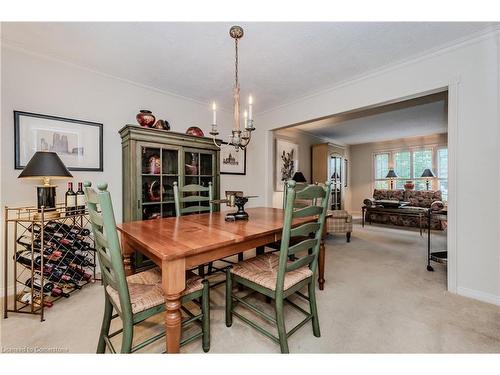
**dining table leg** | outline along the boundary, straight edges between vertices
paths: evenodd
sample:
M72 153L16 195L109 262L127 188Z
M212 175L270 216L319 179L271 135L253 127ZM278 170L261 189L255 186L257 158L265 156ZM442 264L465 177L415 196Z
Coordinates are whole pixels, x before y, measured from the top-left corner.
M166 349L167 353L179 353L180 349L181 331L181 322L182 318L181 313L181 297L185 287L185 262L183 258L171 261L163 261L161 269L162 275L162 285L164 290L166 307L165 317L166 337Z
M321 239L319 252L318 259L318 281L319 289L322 290L324 289L325 280L324 276L325 268L325 239L327 232L327 225L324 225L323 233Z
M125 275L129 276L135 273L133 257L134 253L134 249L129 242L127 236L122 233L121 238L121 245L123 262Z

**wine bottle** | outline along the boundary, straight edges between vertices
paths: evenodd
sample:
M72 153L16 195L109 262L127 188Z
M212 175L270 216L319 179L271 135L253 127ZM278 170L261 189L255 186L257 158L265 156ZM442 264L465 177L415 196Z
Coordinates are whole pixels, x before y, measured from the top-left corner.
M84 237L90 235L90 230L86 228L81 228L80 226L76 225L67 225L67 224L54 221L50 221L47 223L47 227L48 226L55 229L57 231L61 231L70 235L75 236L80 236Z
M65 274L69 275L74 279L79 281L83 280L88 281L92 279L92 274L86 272L82 269L73 265L62 265L58 267L63 270Z
M41 239L33 239L33 247L34 251L41 253L42 251L44 255L46 255L48 259L56 261L62 254L62 252L58 251L56 247L52 246L52 242L45 242L45 247L44 245L42 249ZM31 242L31 238L26 236L22 236L17 239L17 243L23 246L27 250L31 252L32 247Z
M63 289L58 287L52 282L45 280L42 283L42 279L39 276L35 275L33 279L33 284L31 278L28 278L25 283L26 286L31 288L32 286L36 290L45 294L55 297L64 296L62 297L68 298L70 295L64 292Z
M79 182L78 185L78 189L76 193L76 207L77 213L82 214L86 213L85 212L85 196L82 185L82 182Z
M31 251L27 250L16 253L15 258L17 262L29 268L34 267L34 269L39 270L41 269L42 257L40 253L36 252L32 253ZM55 263L53 263L47 260L44 260L43 271L46 275L52 273L55 267Z
M18 301L19 301L26 304L31 304L32 302L32 297L31 292L26 292L18 297ZM38 294L34 294L33 297L33 304L38 307L41 306L41 296ZM49 308L53 306L53 303L44 299L43 303L45 307Z
M58 283L65 283L76 289L81 289L81 287L78 282L79 280L74 279L74 278L67 274L66 275L66 270L60 267L54 267L51 272L46 273L46 278L50 281L52 281Z
M77 204L76 199L76 195L74 191L73 190L73 184L72 182L68 182L68 189L65 194L65 200L66 216L70 216L75 214Z

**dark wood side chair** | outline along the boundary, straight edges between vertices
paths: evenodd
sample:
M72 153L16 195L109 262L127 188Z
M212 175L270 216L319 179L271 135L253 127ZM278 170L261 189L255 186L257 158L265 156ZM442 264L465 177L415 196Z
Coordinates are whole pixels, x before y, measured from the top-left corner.
M98 192L93 189L90 182L84 182L84 191L101 271L104 289L105 309L96 353L105 353L107 347L112 354L117 352L110 339L122 333L121 347L119 351L123 353L132 353L139 350L165 336L164 331L132 347L133 337L133 327L154 315L165 312L165 301L162 285L162 276L159 269L155 268L126 277L122 260L121 249L110 194L107 190L107 184L98 184ZM210 323L209 290L208 282L197 275L191 273L186 276L186 288L181 299L182 303L201 300L200 313L196 315L184 308L184 310L189 317L182 322L183 326L196 322L202 325L201 331L183 339L181 346L202 336L203 351L207 352L210 347ZM123 328L109 334L111 320L118 317L122 320Z
M226 285L226 326L230 327L233 322L233 315L280 345L281 353L289 353L287 338L311 320L315 337L320 337L320 330L315 293L315 284L319 250L327 211L331 186L329 182L324 186L311 185L298 192L295 189L296 181L287 181L287 196L284 217L281 245L279 254L268 253L240 262L227 270ZM240 314L234 309L238 306L242 306L257 314L262 318L276 325L278 330L278 338L257 323ZM259 293L275 301L275 316L270 315L249 302L246 298L255 292ZM305 319L293 328L287 332L284 317L284 306L285 302L306 315ZM296 294L309 302L309 312L290 300L289 296ZM253 291L242 297L238 296L232 288L240 284ZM306 223L292 229L293 219L311 217L314 221ZM310 200L310 205L300 208L294 208L298 200ZM296 237L305 238L301 241L291 245L291 240ZM301 289L307 286L308 290L308 296L301 293ZM294 261L290 260L290 256L294 256Z

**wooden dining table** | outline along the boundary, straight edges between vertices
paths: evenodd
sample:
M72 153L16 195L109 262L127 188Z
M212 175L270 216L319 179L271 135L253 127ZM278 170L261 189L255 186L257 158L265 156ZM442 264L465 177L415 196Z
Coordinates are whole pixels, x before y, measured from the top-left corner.
M166 304L165 322L166 330L166 349L168 353L178 353L181 339L181 297L185 287L185 271L210 262L256 248L258 254L263 253L265 245L278 241L281 237L284 214L282 209L264 207L248 208L249 221L225 222L225 212L218 212L142 221L135 221L118 224L117 229L121 232L122 249L125 271L127 275L135 273L132 259L134 252L138 251L148 257L161 268L163 286ZM325 246L322 239L320 249L318 264L318 280L320 291L324 286ZM295 220L292 225L296 226L317 219L310 217Z

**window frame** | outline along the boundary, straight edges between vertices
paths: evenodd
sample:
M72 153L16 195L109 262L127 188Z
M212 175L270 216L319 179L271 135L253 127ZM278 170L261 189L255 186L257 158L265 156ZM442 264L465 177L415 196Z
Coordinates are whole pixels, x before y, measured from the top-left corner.
M429 150L432 152L432 169L436 174L436 178L433 179L431 183L431 189L436 190L440 188L441 180L448 180L448 178L439 178L438 161L438 150L443 149L448 149L448 144L433 144L429 145L402 147L387 149L383 149L372 152L372 161L373 159L372 168L372 190L375 190L376 182L381 181L389 181L385 178L379 179L376 178L376 156L382 154L388 154L388 168L395 168L395 154L401 152L410 152L410 176L410 178L398 178L394 179L396 186L398 181L414 180L414 182L419 181L425 181L425 178L418 176L413 177L415 172L414 169L414 151ZM390 188L389 183L387 188Z

